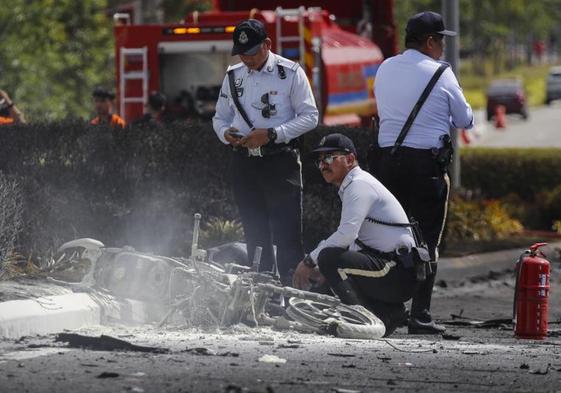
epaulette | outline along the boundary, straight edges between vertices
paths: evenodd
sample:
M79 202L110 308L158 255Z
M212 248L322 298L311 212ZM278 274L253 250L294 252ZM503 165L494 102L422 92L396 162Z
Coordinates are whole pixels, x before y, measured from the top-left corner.
M285 58L280 57L278 58L277 59L277 65L284 67L293 71L296 71L299 66L299 63L295 62Z
M227 70L227 72L233 70L237 69L243 66L244 65L241 61L240 63L238 63L234 65L230 65Z

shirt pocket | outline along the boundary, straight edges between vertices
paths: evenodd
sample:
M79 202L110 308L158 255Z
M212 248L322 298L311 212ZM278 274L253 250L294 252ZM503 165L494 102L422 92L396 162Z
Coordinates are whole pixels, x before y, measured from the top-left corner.
M277 117L286 118L293 114L293 110L291 106L291 102L289 92L285 90L273 90L269 92L269 101L271 105L274 105L274 109L276 112L274 116L273 115L270 117Z

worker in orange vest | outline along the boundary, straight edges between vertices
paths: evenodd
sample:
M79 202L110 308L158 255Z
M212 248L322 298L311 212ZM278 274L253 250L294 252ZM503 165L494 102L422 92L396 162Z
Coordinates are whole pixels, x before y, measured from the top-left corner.
M113 113L113 102L115 95L104 88L100 87L96 87L94 90L92 95L94 100L95 110L98 115L89 122L94 125L103 124L107 124L116 127L124 128L126 124L124 120L119 116Z
M0 126L6 125L17 124L25 124L26 122L23 113L18 109L5 91L0 90Z

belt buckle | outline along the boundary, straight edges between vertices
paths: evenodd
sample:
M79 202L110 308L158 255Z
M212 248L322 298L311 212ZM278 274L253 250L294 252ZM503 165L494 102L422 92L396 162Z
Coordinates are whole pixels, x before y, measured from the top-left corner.
M256 147L258 148L248 148L248 156L251 157L263 157L261 147Z

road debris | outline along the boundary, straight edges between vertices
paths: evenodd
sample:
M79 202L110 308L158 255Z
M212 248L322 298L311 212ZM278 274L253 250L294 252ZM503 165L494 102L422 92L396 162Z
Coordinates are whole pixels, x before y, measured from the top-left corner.
M208 348L202 347L195 347L193 348L188 348L184 351L191 353L195 355L210 356L215 356L217 353L213 350Z
M104 335L97 337L86 336L73 333L61 333L56 336L55 341L58 342L67 342L69 347L105 351L129 351L153 353L167 353L170 351L164 348L148 347L135 345L123 340L118 339L110 336Z
M113 372L103 372L97 376L95 377L98 378L102 379L109 378L115 378L120 376L120 374Z
M278 348L291 349L296 349L300 347L300 345L296 344L280 344L276 347Z
M283 364L287 362L287 360L279 357L275 355L262 355L258 360L259 362L268 363Z
M484 320L480 320L463 316L461 311L460 314L451 314L452 320L446 320L442 322L447 325L458 326L470 326L478 328L487 328L512 329L512 318L504 318Z
M530 374L540 375L544 375L548 374L550 366L550 364L548 364L544 367L542 367L535 369L528 370Z
M479 351L475 350L466 350L462 351L462 354L471 355L476 355L483 354Z

